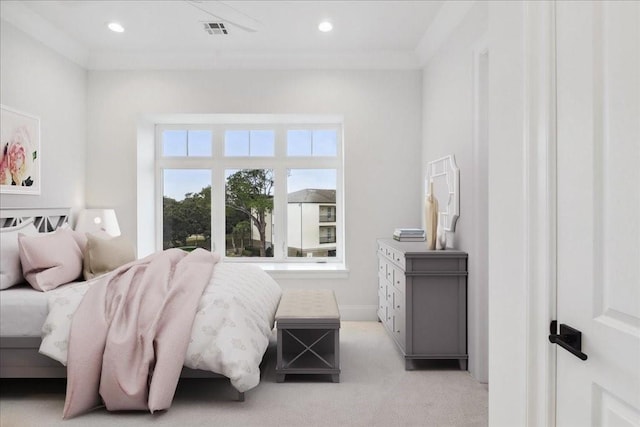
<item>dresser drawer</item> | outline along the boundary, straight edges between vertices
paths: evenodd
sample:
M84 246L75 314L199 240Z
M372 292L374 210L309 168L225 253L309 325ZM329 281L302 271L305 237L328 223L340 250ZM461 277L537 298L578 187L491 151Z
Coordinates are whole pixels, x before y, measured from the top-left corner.
M406 301L404 293L394 289L392 301L393 325L393 336L404 350L406 347L406 306L405 308Z
M378 276L386 280L391 283L393 282L393 267L391 263L387 258L380 256L378 259Z
M394 288L391 299L391 304L395 313L393 314L403 317L406 315L405 303L405 293L401 292Z
M404 293L406 292L406 280L405 273L400 268L396 266L392 266L393 272L393 286L398 290Z
M387 308L386 291L386 287L383 282L379 279L378 302L378 316L381 321L386 322L387 320Z
M403 271L406 267L405 257L403 253L395 250L391 250L390 257L395 264L399 266Z
M406 348L406 328L405 324L406 324L405 316L396 314L393 317L393 335L396 340L404 351Z
M379 269L379 276L385 279L390 283L394 283L394 276L395 274L394 267L390 260L385 257L379 257L378 261Z
M379 256L378 259L378 273L380 277L386 278L386 266L387 262L386 261L383 257Z

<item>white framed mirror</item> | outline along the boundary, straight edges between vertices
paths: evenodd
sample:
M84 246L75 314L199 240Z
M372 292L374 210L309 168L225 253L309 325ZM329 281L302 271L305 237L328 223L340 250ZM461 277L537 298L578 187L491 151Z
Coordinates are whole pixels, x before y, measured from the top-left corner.
M430 182L433 182L433 196L438 200L438 209L439 219L444 230L454 232L457 220L459 217L459 169L456 163L454 155L449 155L427 163L426 180L426 184L427 198L429 195Z

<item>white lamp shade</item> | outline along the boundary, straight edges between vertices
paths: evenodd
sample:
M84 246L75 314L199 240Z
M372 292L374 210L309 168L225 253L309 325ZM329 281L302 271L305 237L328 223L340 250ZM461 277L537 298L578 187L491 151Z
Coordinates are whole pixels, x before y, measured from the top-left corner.
M85 233L87 232L92 233L101 231L115 237L121 234L116 215L115 210L111 209L84 209L79 214L76 224L75 230Z

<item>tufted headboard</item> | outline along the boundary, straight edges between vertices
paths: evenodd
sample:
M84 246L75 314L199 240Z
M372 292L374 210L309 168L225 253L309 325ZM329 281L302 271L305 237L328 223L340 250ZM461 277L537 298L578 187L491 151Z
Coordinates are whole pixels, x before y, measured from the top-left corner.
M49 232L55 230L68 222L70 218L70 208L11 208L7 209L0 209L0 228L13 227L33 218L33 224L39 232Z

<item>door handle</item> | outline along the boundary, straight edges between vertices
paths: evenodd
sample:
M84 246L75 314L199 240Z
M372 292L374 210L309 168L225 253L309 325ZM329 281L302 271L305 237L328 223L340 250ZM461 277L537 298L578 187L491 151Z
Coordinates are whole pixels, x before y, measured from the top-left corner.
M587 360L588 356L581 351L581 332L565 324L560 324L560 333L557 335L557 321L553 320L550 325L550 334L548 338L551 343L557 344L577 357L582 360Z

